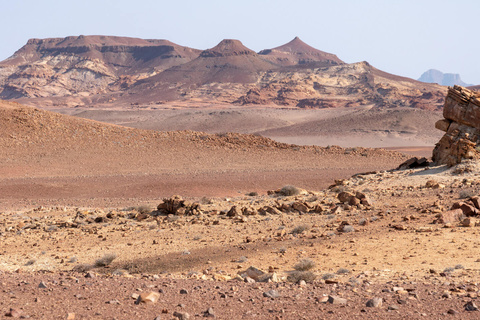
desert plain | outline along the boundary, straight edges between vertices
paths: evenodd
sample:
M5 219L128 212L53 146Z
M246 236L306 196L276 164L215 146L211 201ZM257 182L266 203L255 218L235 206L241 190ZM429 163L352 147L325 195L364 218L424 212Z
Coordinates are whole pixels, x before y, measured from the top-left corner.
M420 167L398 166L415 156L431 158L434 146L444 135L434 124L443 117L438 96L447 89L435 85L431 95L416 91L421 107L381 105L396 100L399 90L384 89L395 81L409 88L418 84L371 69L368 64L349 66L330 57L331 61L315 68L316 76L333 68L366 68L382 81L367 79L385 99L380 104L367 101L345 106L345 98L340 106L318 107L319 99L306 109L293 104L306 102L273 103L269 94L278 83L262 87L258 94L264 103L233 103L233 98L248 102L256 92L240 97L237 85L228 88L215 102L205 102L206 88L191 90L201 97L135 104L115 93L98 100L101 108L81 94L62 104L66 97L32 97L42 88L11 81L4 91L12 96L0 103L0 310L2 317L45 319L477 319L480 263L478 232L479 163L469 159L452 166L429 163ZM226 42L177 68L169 69L168 79L180 70L203 66L209 58L229 57L231 42ZM310 78L287 68L274 75L294 81ZM234 57L260 58L233 41ZM150 85L148 79L135 84L129 98ZM31 80L37 81L40 64L31 66ZM326 89L343 87L342 76ZM471 217L465 217L462 210L468 207ZM365 89L350 88L355 95Z

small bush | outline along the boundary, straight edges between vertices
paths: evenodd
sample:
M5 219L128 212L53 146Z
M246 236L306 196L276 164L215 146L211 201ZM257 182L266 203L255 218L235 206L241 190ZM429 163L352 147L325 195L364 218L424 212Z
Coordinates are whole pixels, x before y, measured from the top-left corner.
M283 254L287 252L287 249L285 248L281 248L278 250L278 254L279 253Z
M350 270L349 270L345 268L339 268L336 273L339 274L346 274L350 273Z
M300 234L309 229L309 226L305 225L300 225L296 227L291 231L291 234L297 235L295 234Z
M108 254L106 254L101 258L96 260L94 264L95 267L103 267L107 266L112 263L115 258L117 257L116 254L112 253Z
M454 266L454 269L465 269L465 268L462 264L458 264Z
M294 186L290 185L287 185L281 188L279 193L284 196L292 196L300 194L300 189Z
M337 276L335 274L331 273L327 273L323 275L322 278L324 280L333 279Z
M92 267L94 266L87 264L80 264L73 267L72 271L82 273L82 272L86 272L94 268Z
M316 264L313 260L309 259L301 259L294 267L294 269L297 271L307 271L312 269L315 268Z
M474 191L470 190L461 190L459 193L459 198L462 199L466 199L474 197L476 195Z
M303 280L306 282L312 282L316 279L317 275L314 273L310 271L293 271L288 275L287 280L291 282L297 283L302 280Z
M443 272L446 273L450 273L454 271L456 269L452 267L448 267L446 268L445 268Z
M246 195L254 197L252 196L258 196L258 193L256 192L250 192Z
M77 257L76 256L72 256L69 260L68 262L70 263L74 263L78 261Z

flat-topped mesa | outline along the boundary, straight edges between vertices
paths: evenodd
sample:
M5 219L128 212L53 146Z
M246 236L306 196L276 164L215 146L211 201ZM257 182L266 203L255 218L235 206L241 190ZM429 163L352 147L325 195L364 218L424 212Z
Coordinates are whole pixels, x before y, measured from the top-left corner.
M218 44L214 47L210 49L205 50L199 55L202 57L225 57L229 56L250 55L257 55L256 52L250 49L243 45L241 41L233 39L224 39Z
M450 166L456 165L464 159L480 159L480 93L455 85L452 89L450 86L445 101L443 111L443 115L445 119L440 120L435 124L435 128L447 132L435 146L432 156L432 160L437 164L446 164Z

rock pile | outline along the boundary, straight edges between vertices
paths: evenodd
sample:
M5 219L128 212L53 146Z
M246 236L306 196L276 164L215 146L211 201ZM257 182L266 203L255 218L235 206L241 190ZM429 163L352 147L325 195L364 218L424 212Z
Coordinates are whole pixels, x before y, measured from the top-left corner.
M179 196L174 196L170 198L164 199L162 203L157 206L157 210L161 213L179 215L196 215L201 213L200 204L195 202L191 203L183 199Z
M455 202L452 206L450 210L446 212L438 214L434 223L449 224L462 223L460 224L466 227L473 226L477 225L474 217L478 217L480 214L480 196L476 196L468 199L464 201Z
M446 132L439 142L437 143L433 152L432 159L437 165L446 164L450 166L456 165L464 159L480 159L480 93L466 89L460 86L454 86L453 88L449 88L444 105L443 112L444 119L437 121L435 128Z

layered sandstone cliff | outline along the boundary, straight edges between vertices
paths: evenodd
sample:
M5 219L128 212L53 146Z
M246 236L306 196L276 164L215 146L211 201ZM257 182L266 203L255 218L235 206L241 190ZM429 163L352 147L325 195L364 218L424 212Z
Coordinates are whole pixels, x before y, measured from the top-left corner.
M433 152L432 159L436 164L441 164L454 165L459 163L464 159L480 159L480 93L460 86L455 86L449 89L445 101L443 112L444 119L438 121L435 125L437 129L447 132L445 134L437 144Z

